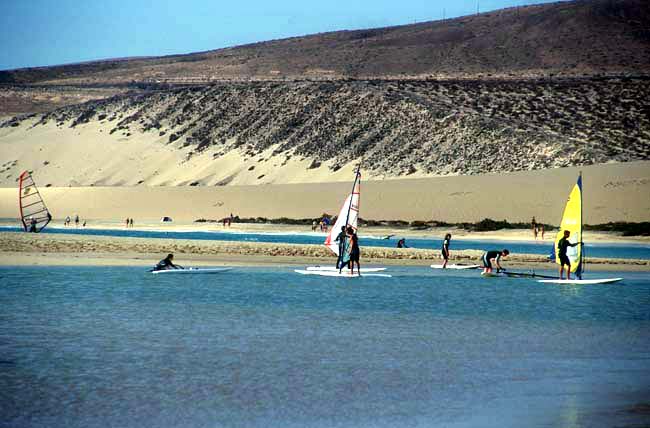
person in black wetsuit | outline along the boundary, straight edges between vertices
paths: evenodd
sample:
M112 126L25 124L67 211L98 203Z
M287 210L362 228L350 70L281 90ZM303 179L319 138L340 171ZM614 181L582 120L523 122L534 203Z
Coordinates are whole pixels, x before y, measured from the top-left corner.
M345 241L347 237L346 230L345 226L342 226L340 233L336 236L335 242L338 242L338 255L336 265L336 269L341 269L346 265L344 264L342 265L343 254L345 249Z
M153 270L156 271L160 270L177 269L184 269L182 266L173 264L172 260L173 260L174 255L170 253L171 254L168 254L166 258L162 259L158 264L154 266Z
M509 255L509 250L504 249L500 251L496 250L487 251L487 252L483 254L482 259L484 270L483 268L483 273L492 273L492 260L494 260L497 267L497 273L501 271L501 270L506 271L500 264L500 258Z
M444 261L442 267L442 268L446 268L447 262L448 264L449 254L449 247L452 234L448 233L445 236L442 246L441 254Z
M405 240L406 239L402 238L397 242L397 248L409 248L406 244Z
M36 219L33 218L35 217L30 217L30 221L29 232L36 233L37 231L37 223Z
M350 240L351 250L349 263L350 269L350 274L353 274L354 270L354 263L356 262L358 270L358 275L361 276L360 269L360 251L357 234L351 226L348 226L347 230L347 234Z
M563 273L565 264L567 267L567 279L571 279L570 276L571 268L571 264L570 260L567 255L567 250L569 246L574 247L583 242L578 242L571 244L568 239L570 235L570 231L566 230L565 229L563 237L558 242L558 257L560 262L559 273L559 279L563 279Z

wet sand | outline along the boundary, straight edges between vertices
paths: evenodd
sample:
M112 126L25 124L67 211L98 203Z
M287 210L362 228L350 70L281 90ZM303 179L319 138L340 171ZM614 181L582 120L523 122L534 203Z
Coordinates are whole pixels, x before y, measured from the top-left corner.
M175 254L175 261L181 265L208 266L232 265L239 266L264 265L287 266L292 265L335 264L335 258L323 245L311 245L214 241L179 239L135 238L54 234L26 234L5 232L0 234L0 265L122 265L151 266L170 252ZM439 250L366 247L362 249L362 264L415 265L424 266L440 262ZM587 258L591 270L631 270L650 271L650 260ZM503 261L504 266L526 269L556 269L556 265L548 261L544 255L524 254L512 254ZM451 263L478 263L482 250L472 250L452 251Z

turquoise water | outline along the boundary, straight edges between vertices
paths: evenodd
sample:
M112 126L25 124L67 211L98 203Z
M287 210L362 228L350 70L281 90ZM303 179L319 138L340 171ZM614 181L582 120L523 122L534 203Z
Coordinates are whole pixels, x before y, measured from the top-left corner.
M389 269L394 278L328 278L297 275L287 268L238 268L216 275L159 277L145 273L143 268L79 267L0 267L0 427L285 427L591 427L632 426L650 422L645 416L624 411L630 406L650 400L650 273L622 273L626 281L612 285L572 287L543 285L528 279L482 279L474 272L440 272L418 267Z
M49 227L40 232L50 234L70 234L100 236L133 237L173 239L187 239L221 241L303 244L322 245L326 235L317 233L251 233L227 232L218 230L212 231L197 231L193 232L183 231L153 231L129 229L101 229L62 227ZM544 243L519 241L452 239L450 250L481 249L487 250L508 248L511 253L549 255L553 249L553 244L549 242ZM638 259L650 259L650 245L646 243L634 244L629 243L621 244L601 244L585 243L585 254L590 257ZM408 238L406 242L410 248L441 250L443 237L432 237L430 238ZM361 247L396 247L400 236L396 235L389 239L383 239L379 237L372 237L361 235L360 240ZM0 226L0 231L24 233L22 229L17 227Z

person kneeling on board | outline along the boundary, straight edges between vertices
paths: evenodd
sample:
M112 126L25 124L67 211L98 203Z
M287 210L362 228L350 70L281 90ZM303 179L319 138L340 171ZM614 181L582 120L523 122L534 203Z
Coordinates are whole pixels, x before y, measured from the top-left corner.
M153 271L165 270L174 269L184 269L183 267L179 265L175 265L172 261L174 257L172 253L168 254L166 258L162 259L158 264L154 266Z
M567 280L570 280L571 264L570 260L567 255L567 251L569 246L574 247L578 245L578 244L583 245L583 242L578 242L571 244L568 239L570 235L570 231L566 230L565 229L563 237L558 242L558 257L560 262L559 273L559 279L563 279L563 273L565 264L567 267Z
M500 265L500 261L501 257L509 256L509 252L506 248L502 250L494 250L488 251L483 254L482 259L484 270L483 268L483 273L492 273L492 261L494 261L497 267L497 273L501 272L506 270Z

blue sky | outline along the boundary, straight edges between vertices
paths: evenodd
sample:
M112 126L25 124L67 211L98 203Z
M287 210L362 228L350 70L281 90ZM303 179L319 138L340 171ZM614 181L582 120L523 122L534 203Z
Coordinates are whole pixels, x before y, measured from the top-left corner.
M444 11L447 18L476 13L477 0L235 0L0 0L0 70L24 67L53 65L100 59L136 56L155 56L208 50L254 42L322 32L386 26L441 19ZM545 3L549 0L478 0L481 12L519 5Z

